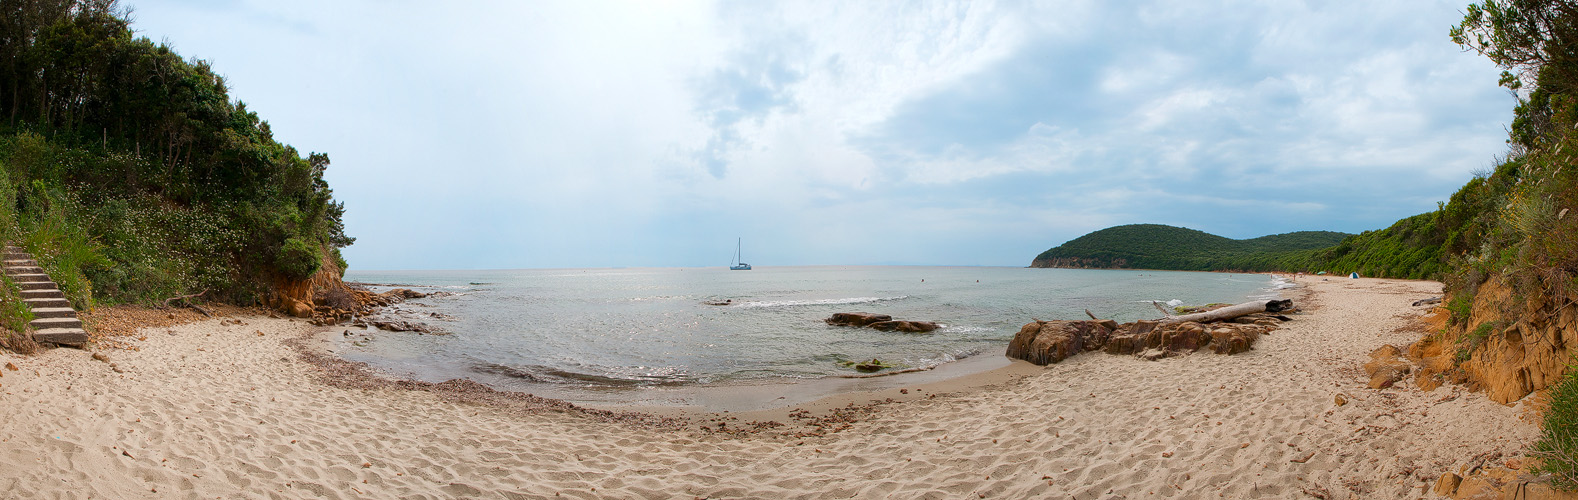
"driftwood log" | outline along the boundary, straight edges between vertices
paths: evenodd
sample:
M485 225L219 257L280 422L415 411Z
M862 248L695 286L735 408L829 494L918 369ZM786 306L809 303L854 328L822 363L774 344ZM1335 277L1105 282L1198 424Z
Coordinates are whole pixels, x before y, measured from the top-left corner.
M168 309L172 307L172 302L178 300L184 305L193 309L201 313L206 317L212 317L211 313L195 303L190 299L200 297L210 291L206 289L198 293L168 298L163 301L163 309Z
M1248 302L1204 312L1176 316L1169 313L1153 300L1153 304L1167 316L1160 321L1164 322L1186 322L1190 321L1202 323L1227 320L1255 313L1273 313L1291 310L1293 305L1291 300L1269 300Z

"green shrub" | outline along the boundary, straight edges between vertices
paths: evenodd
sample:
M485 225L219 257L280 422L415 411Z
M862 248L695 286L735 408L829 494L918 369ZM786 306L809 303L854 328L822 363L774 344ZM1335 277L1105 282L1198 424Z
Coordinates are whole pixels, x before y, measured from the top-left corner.
M1457 344L1458 346L1454 359L1459 363L1466 361L1471 357L1473 352L1483 345L1495 329L1494 320L1480 324L1477 328L1460 339Z
M112 264L103 254L103 247L96 242L79 222L70 216L75 201L60 191L47 188L42 182L34 181L32 188L28 190L28 196L33 202L35 213L20 218L21 245L31 254L76 309L86 311L94 306L92 284L86 273L91 269L107 267Z
M1578 367L1570 366L1562 380L1550 388L1548 394L1550 406L1546 413L1539 438L1532 446L1529 454L1539 460L1538 464L1531 468L1531 472L1551 474L1555 487L1567 490L1578 490Z
M305 280L317 272L320 266L320 252L316 245L298 238L289 238L284 244L276 255L275 264L277 269L288 278L299 280Z
M1451 300L1445 305L1449 313L1449 324L1456 325L1467 321L1470 316L1474 298L1472 294L1468 293L1459 293L1452 296Z

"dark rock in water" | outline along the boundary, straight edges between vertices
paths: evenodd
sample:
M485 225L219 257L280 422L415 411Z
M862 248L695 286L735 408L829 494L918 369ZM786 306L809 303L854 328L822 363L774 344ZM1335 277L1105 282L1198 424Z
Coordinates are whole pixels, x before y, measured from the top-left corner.
M921 333L930 332L940 328L940 324L933 322L907 321L898 320L893 320L889 321L881 321L865 325L876 330L887 331L896 331L910 333Z
M367 323L381 330L387 331L404 332L408 331L426 334L435 333L442 333L433 329L429 326L419 322L403 320L377 319L368 319Z
M892 316L862 312L852 312L850 313L835 313L824 321L829 325L863 327L874 323L892 321Z
M726 306L732 304L732 299L726 299L724 300L711 300L703 301L703 304L707 305L718 306Z
M416 299L428 297L428 294L408 289L398 288L385 293L387 294L400 296L405 299Z
M924 333L936 330L943 325L933 322L898 320L893 320L891 316L864 312L852 312L850 313L836 313L824 320L827 324L837 326L869 327L880 331L894 331L910 333Z

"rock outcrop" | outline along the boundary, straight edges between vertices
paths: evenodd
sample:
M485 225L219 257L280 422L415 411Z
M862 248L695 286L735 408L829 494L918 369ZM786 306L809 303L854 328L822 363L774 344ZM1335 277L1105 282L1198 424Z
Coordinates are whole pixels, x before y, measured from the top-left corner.
M1372 389L1384 389L1390 387L1407 376L1412 370L1412 364L1407 360L1403 358L1403 352L1396 347L1388 344L1377 349L1370 354L1371 361L1363 366L1370 379L1368 386Z
M1277 319L1258 315L1240 316L1241 322L1200 323L1185 321L1137 321L1120 325L1112 320L1036 321L1024 325L1009 345L1006 356L1021 359L1040 365L1055 363L1082 352L1101 350L1110 354L1134 355L1151 360L1208 349L1219 354L1235 354L1250 350L1258 338L1274 329Z
M835 313L830 317L824 320L827 324L837 326L845 326L862 327L879 322L892 321L892 316L863 312L852 312L848 313Z
M1442 381L1466 384L1470 390L1483 390L1488 398L1499 403L1509 404L1557 382L1565 372L1568 364L1578 350L1578 303L1553 303L1543 296L1514 297L1511 288L1493 278L1477 288L1468 314L1445 328L1442 335L1428 335L1410 349L1410 354L1417 354L1422 368L1417 378L1422 387Z
M883 331L895 331L909 333L923 333L936 330L942 326L938 323L917 321L893 320L891 316L864 312L851 312L849 313L836 313L823 321L829 325L838 326L867 327Z
M868 324L867 327L878 330L885 331L895 331L907 333L921 333L930 332L938 329L942 325L933 322L893 320L891 321L884 321Z
M1099 349L1103 347L1114 330L1112 322L1081 320L1079 321L1037 321L1024 325L1009 345L1006 355L1012 358L1023 359L1039 365L1057 363L1069 357L1086 351Z

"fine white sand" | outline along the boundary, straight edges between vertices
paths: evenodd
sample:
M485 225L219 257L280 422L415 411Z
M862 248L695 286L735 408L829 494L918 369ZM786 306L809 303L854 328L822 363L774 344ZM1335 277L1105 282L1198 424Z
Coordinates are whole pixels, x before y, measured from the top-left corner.
M0 356L20 369L0 376L0 498L638 498L715 497L802 498L959 498L963 497L1190 498L1408 498L1424 496L1435 478L1478 456L1515 456L1537 431L1520 406L1504 407L1450 385L1425 394L1406 382L1385 391L1368 390L1360 365L1382 343L1405 345L1419 334L1393 331L1424 311L1408 304L1441 291L1432 282L1301 278L1311 296L1296 299L1309 309L1241 355L1225 356L1204 353L1154 362L1090 352L1047 368L1015 366L1030 373L956 393L910 391L905 401L849 412L859 419L783 420L785 426L739 435L700 431L697 424L743 427L758 416L696 418L686 427L642 426L625 419L563 410L535 403L484 405L437 390L365 389L331 384L287 342L310 331L306 323L246 316L240 325L213 320L171 328L145 328L137 350L106 350L108 363L77 349L56 349L35 357ZM896 388L874 397L900 396Z

